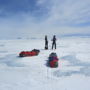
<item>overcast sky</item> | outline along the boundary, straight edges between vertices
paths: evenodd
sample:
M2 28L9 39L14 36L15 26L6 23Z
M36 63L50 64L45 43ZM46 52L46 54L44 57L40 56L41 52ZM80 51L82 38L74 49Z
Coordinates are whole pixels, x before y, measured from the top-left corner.
M0 0L0 38L7 38L7 37L11 38L19 36L21 37L24 36L28 37L33 36L33 37L37 35L37 36L41 36L46 34L48 35L59 34L57 35L72 34L84 34L89 35L90 33L90 0Z

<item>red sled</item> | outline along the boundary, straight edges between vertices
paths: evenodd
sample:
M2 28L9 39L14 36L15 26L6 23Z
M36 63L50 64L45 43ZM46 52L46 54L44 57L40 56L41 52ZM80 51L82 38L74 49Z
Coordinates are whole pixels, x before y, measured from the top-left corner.
M37 56L39 54L40 50L34 49L31 51L23 51L19 53L19 56L22 57L33 56Z

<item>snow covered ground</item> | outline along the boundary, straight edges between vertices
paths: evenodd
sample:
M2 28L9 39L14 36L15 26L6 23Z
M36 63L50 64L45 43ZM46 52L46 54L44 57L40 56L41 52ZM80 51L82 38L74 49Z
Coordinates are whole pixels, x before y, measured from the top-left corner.
M90 38L86 38L74 37L72 38L61 38L57 40L57 49L55 50L51 50L51 41L49 41L49 50L44 50L44 40L40 39L35 39L21 40L23 39L17 40L0 40L0 90L90 90ZM56 52L58 56L59 60L59 67L57 68L50 68L46 65L49 55L52 52ZM26 57L22 58L18 57L20 51L29 51L33 49L40 49L40 53L38 56L30 57Z

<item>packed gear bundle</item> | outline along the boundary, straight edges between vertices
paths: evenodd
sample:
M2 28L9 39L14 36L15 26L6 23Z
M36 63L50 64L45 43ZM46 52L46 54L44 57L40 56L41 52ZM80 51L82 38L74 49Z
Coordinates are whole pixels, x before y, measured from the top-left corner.
M56 53L51 53L49 56L48 66L52 67L50 68L54 68L58 67L58 58Z
M37 56L39 54L40 50L36 49L31 50L33 51L24 51L20 52L19 56L22 57L33 56Z

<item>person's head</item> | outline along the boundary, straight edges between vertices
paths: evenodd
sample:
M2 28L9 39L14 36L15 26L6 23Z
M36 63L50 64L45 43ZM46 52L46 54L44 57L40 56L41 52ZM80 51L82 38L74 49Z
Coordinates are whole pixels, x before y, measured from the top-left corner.
M45 39L47 39L47 35L45 35Z
M57 35L52 36L55 38L56 36Z

